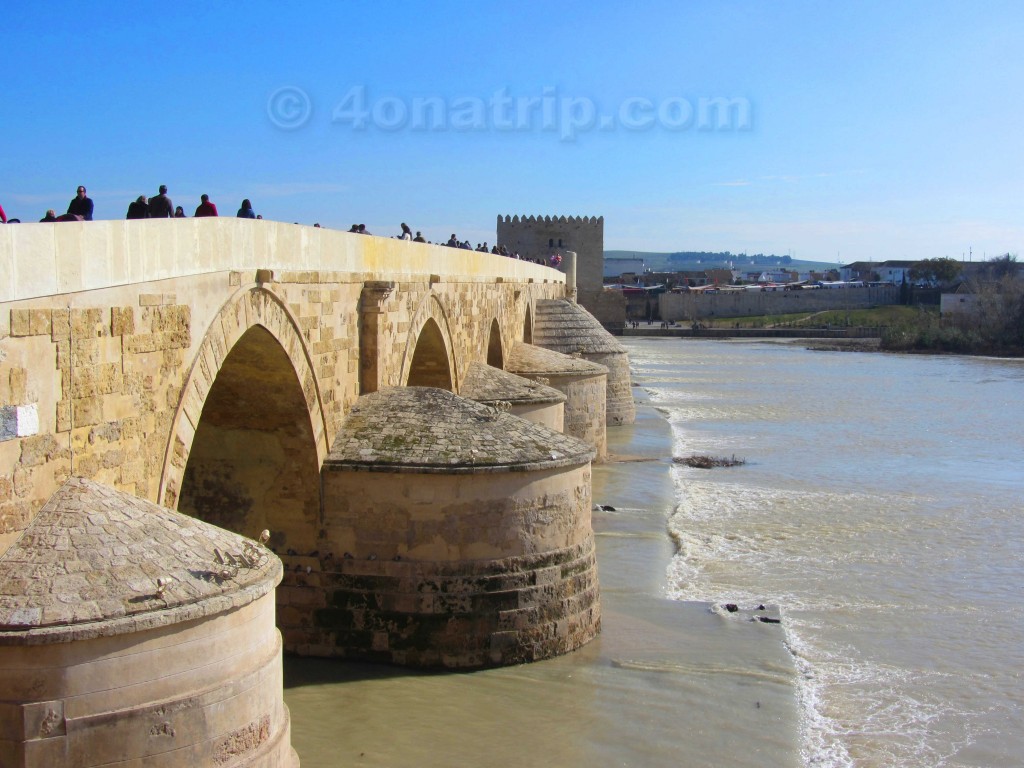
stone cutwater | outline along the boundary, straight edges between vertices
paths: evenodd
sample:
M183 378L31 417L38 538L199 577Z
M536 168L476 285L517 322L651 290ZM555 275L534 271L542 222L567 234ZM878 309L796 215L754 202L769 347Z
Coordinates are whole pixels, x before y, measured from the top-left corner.
M298 650L313 654L375 660L420 667L474 668L528 662L572 651L594 638L600 628L600 606L591 515L591 446L572 437L438 388L389 388L360 398L348 415L323 469L324 545L331 549L319 577L322 606L312 613L312 626L296 628L295 636L307 644Z

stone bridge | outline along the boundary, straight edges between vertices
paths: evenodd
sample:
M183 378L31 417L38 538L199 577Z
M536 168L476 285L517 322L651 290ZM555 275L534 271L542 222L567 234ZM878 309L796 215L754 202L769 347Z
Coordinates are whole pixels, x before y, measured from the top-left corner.
M361 396L395 387L431 387L459 394L473 364L484 363L502 370L516 345L533 343L538 305L567 297L566 275L547 267L488 254L269 221L206 219L27 224L0 227L0 558L53 494L74 476L254 537L266 527L287 571L278 599L279 618L299 606L282 626L286 648L323 655L362 656L429 665L472 666L519 661L567 650L594 635L599 625L589 512L589 460L595 454L558 443L561 454L576 456L572 477L563 482L553 462L543 483L532 476L499 494L537 539L524 543L523 531L506 531L508 542L443 555L399 542L384 569L374 552L337 553L324 553L329 505L344 506L344 499L325 502L322 473L347 415ZM409 608L411 596L441 571L457 582L446 559L473 560L472 573L489 582L456 589L497 594L497 610L482 647L423 654L433 629L411 628L417 653L398 649L394 615L432 613L450 632L453 601ZM540 621L535 603L509 601L512 587L499 576L526 570L533 582L514 589L555 594L564 609ZM395 605L377 607L384 618L368 618L349 604L356 581L367 595L391 588ZM541 470L537 459L508 460L494 471ZM571 507L567 523L536 520L560 504ZM428 567L397 561L411 548L434 564ZM493 538L492 525L480 513L481 536ZM330 624L340 607L348 611L344 626ZM530 487L530 514L522 513L524 487ZM400 525L374 520L374 531ZM524 445L536 437L511 430ZM553 535L559 524L573 530Z
M113 221L4 227L0 232L0 400L6 411L0 445L0 536L15 534L71 473L177 509L185 472L194 451L245 451L257 476L245 478L249 496L261 495L284 516L313 517L320 502L297 487L312 487L346 412L359 395L391 386L426 385L458 391L470 363L479 360L499 366L515 341L532 341L532 316L537 299L564 297L564 274L542 266L487 254L273 222L223 218L134 222ZM198 440L207 420L232 438Z

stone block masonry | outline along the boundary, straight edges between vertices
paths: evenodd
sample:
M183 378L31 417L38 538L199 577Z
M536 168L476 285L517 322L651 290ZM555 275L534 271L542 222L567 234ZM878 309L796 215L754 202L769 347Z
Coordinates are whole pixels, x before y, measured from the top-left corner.
M555 252L575 251L577 255L577 286L581 293L601 290L603 282L604 242L603 231L604 217L576 216L498 216L497 218L497 243L506 246L510 252L517 251L524 257L530 259L546 259Z
M315 562L298 561L285 583L290 589L281 627L287 645L299 651L428 667L472 668L532 661L573 650L597 635L600 617L596 564L590 516L590 461L595 452L586 443L434 388L405 387L367 395L355 405L324 467L324 535Z
M693 320L713 320L721 318L858 309L899 303L899 290L898 286L886 286L788 291L738 291L718 293L693 292L683 293L663 293L657 299L661 319L670 322L687 322Z
M469 563L451 563L337 559L317 575L321 587L304 586L294 593L293 601L310 592L309 601L323 599L307 626L282 626L286 641L301 652L422 667L472 668L522 663L548 658L574 650L596 636L601 626L593 539L589 539L577 546L543 554ZM305 582L300 573L285 578Z
M28 225L17 231L0 230L0 248L9 266L0 279L0 552L64 480L73 473L175 508L197 431L213 384L239 341L254 327L266 329L285 354L286 366L272 374L298 390L302 411L261 425L256 417L251 437L274 433L283 418L307 422L315 472L345 413L361 392L403 383L409 375L418 334L429 321L440 329L456 388L472 360L485 358L492 322L497 319L502 345L523 337L524 320L537 297L559 297L564 292L563 276L547 268L494 256L269 222L249 223L226 219L146 222L144 239L137 223L114 221L64 225L59 241L52 238L53 225ZM368 328L365 287L384 282L394 288L378 296L374 328ZM266 393L257 374L236 394L257 399Z
M565 297L564 276L550 268L493 255L274 223L208 219L183 221L67 223L46 251L53 225L25 225L15 233L0 230L0 249L14 266L0 275L0 391L4 430L0 445L0 556L68 477L80 477L254 538L265 527L289 568L276 601L285 647L301 652L373 658L427 666L489 666L547 657L577 647L598 633L600 617L590 513L590 461L604 450L605 367L552 352L564 367L587 366L589 380L565 413L565 427L587 435L589 444L458 396L472 363L504 361L532 330L538 302ZM423 455L443 459L434 471L401 463L415 454L401 448L410 431L386 409L367 432L385 439L398 469L349 456L346 470L328 462L359 402L392 390L433 403L419 412ZM219 748L226 758L260 740L264 730L256 716L230 729ZM454 435L440 395L460 401L466 434ZM37 274L52 256L55 275Z

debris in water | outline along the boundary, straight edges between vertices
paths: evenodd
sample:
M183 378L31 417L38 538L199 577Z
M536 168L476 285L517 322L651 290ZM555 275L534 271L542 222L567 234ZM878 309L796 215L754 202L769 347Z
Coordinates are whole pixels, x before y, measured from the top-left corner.
M718 467L728 467L744 465L747 460L734 456L729 458L723 457L715 457L703 455L692 455L688 457L674 457L672 462L696 468L707 469Z

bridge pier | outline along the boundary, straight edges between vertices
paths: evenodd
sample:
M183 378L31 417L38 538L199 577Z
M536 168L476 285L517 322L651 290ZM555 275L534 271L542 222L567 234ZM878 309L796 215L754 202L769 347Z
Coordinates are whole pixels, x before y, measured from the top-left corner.
M360 339L360 393L365 394L377 391L381 386L382 360L382 350L380 345L381 327L381 319L385 304L396 288L395 281L370 281L364 284L359 303L360 317L359 335Z
M436 388L389 388L362 398L355 404L323 469L324 529L315 558L295 559L281 587L281 626L287 648L303 654L365 659L425 667L472 668L533 661L573 650L596 636L600 625L595 549L591 525L590 464L594 451L583 442Z

